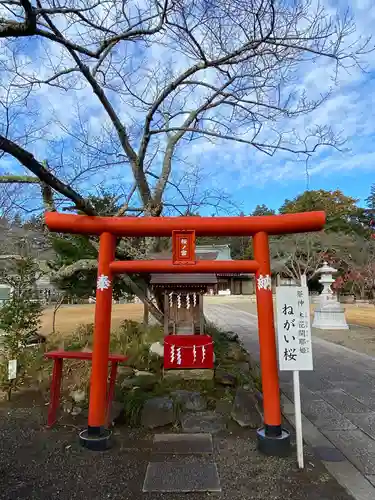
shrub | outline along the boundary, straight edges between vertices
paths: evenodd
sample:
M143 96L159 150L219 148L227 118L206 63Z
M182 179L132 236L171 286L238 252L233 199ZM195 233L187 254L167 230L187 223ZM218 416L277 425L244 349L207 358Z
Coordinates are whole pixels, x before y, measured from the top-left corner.
M1 352L0 382L2 389L8 391L8 398L10 398L12 390L17 388L22 382L28 371L31 356L28 344L31 338L36 336L39 329L42 310L41 302L35 296L36 283L39 269L33 259L27 257L18 259L15 263L13 268L7 276L7 281L12 288L12 292L9 301L0 308L0 329L2 333L1 340L2 341ZM17 371L16 378L12 380L8 381L8 366L9 360L17 360Z

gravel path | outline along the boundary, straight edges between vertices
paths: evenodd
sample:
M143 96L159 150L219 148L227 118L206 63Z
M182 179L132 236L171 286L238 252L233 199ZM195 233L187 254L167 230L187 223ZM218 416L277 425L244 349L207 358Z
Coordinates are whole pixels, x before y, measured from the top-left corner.
M0 409L1 462L0 467L0 499L9 500L103 500L107 499L118 500L130 499L135 500L186 500L186 494L142 493L143 484L152 449L153 435L123 428L116 430L117 445L111 450L103 453L91 452L80 447L77 442L77 429L60 426L50 432L44 428L45 417L40 408L10 408L3 405ZM307 468L304 472L297 471L294 455L287 459L268 458L257 452L254 431L244 431L235 425L227 432L214 438L214 459L218 468L222 492L209 494L209 498L228 500L284 500L289 498L295 500L351 500L350 496L335 482L320 463L307 451ZM207 493L189 493L188 500L199 500L208 498Z

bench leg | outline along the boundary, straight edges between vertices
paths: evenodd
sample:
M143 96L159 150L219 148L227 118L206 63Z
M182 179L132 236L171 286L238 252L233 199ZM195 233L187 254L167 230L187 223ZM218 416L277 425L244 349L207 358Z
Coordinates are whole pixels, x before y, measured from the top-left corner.
M109 385L107 397L107 419L106 417L108 427L110 426L111 408L114 395L115 386L117 373L117 369L118 363L116 362L112 362L111 367Z
M47 427L51 427L55 424L57 411L59 407L60 401L60 395L62 374L63 364L63 359L59 358L54 360L52 379L50 391L50 401L48 413L47 423Z

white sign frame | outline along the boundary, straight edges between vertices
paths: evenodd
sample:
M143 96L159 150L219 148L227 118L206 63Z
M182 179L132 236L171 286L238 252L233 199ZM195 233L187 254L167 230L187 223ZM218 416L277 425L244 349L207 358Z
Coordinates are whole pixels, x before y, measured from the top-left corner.
M13 359L8 361L8 381L13 380L17 378L17 359Z
M293 371L293 382L296 436L297 450L297 462L300 469L304 469L303 439L301 401L299 371L313 371L312 341L311 330L309 294L307 284L306 275L301 275L301 286L282 286L276 287L276 307L278 351L280 371Z
M309 371L313 370L312 340L311 335L310 306L308 288L303 286L280 286L276 288L276 309L278 352L279 364L280 371Z

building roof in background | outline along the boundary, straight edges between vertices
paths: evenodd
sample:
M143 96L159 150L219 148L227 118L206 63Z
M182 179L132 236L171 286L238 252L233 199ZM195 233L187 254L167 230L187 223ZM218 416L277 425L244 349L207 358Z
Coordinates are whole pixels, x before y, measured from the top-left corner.
M150 253L147 257L151 260L171 260L172 258L172 252L170 251L163 251L165 252L155 253ZM196 256L197 260L217 260L218 254L218 252L214 252L201 253L200 254L198 250L196 252Z
M151 279L150 283L153 285L164 285L168 284L173 285L184 285L188 286L205 285L213 285L217 283L217 278L215 274L203 273L174 273L164 274L162 273L158 274L154 273L156 274L151 274Z

